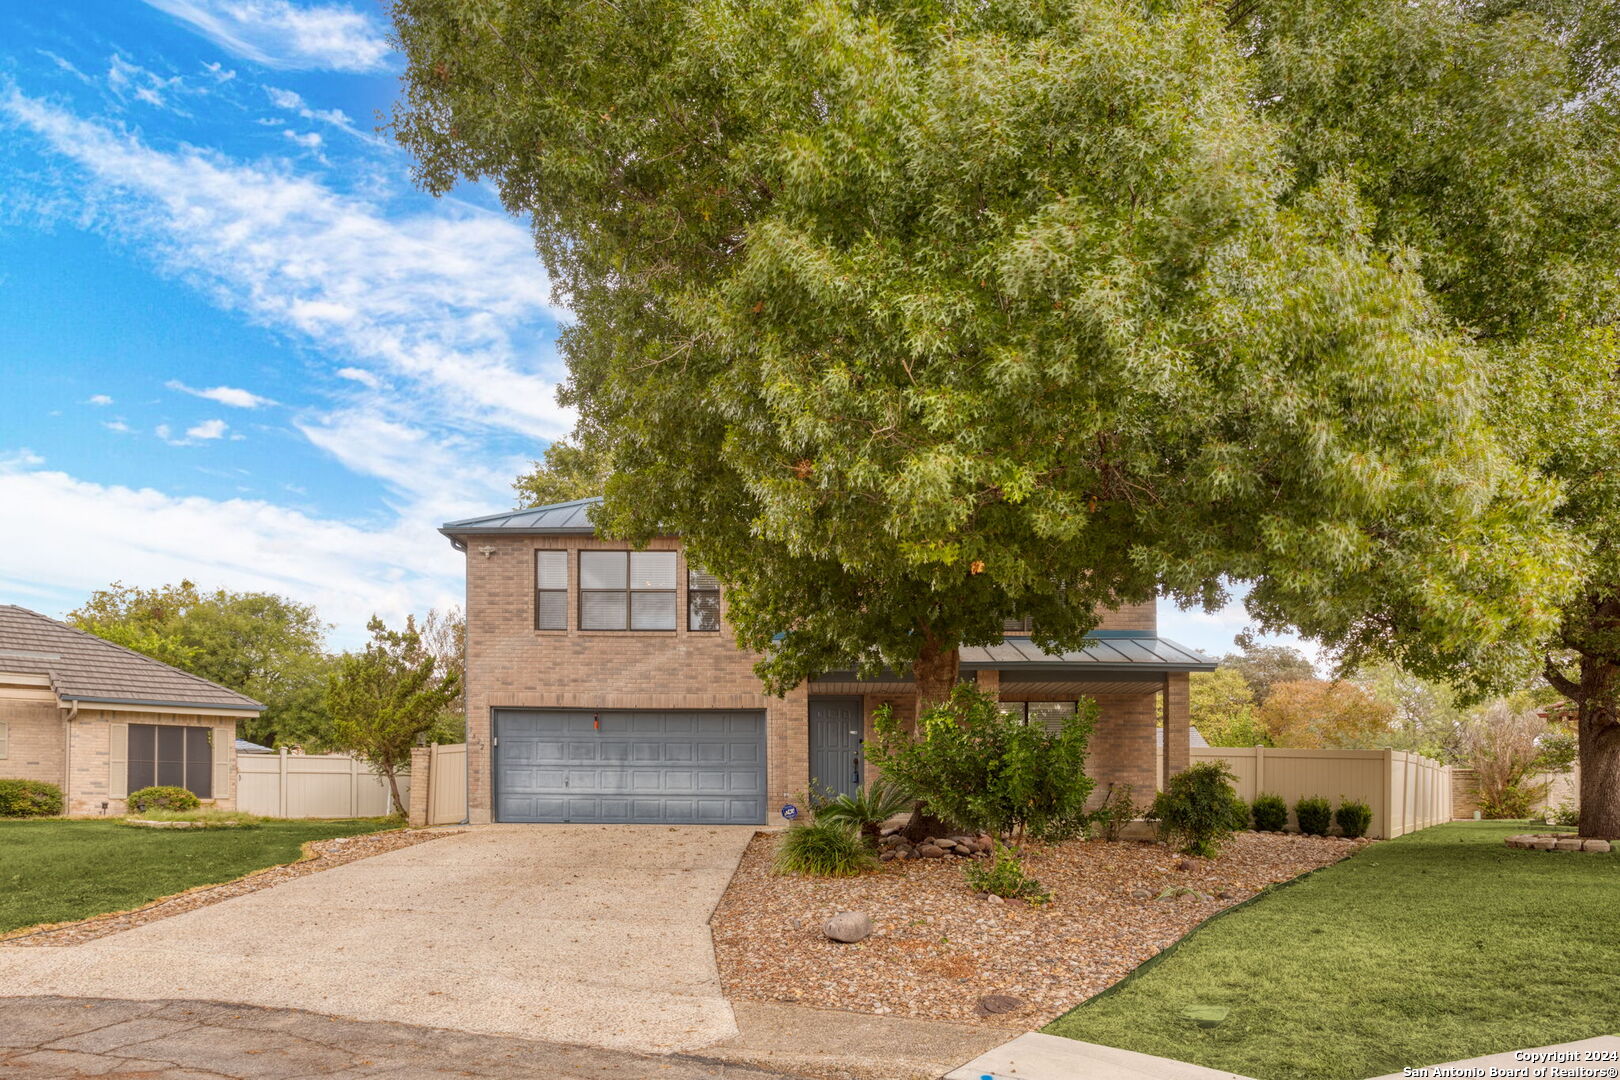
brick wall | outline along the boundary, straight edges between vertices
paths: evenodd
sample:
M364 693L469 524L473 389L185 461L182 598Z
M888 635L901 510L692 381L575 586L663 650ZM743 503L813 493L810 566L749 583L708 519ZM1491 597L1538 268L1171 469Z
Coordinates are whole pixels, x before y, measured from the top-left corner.
M1119 631L1135 631L1151 633L1157 633L1156 602L1151 600L1138 604L1124 605L1117 609L1107 611L1097 629Z
M0 722L7 726L6 753L0 760L0 778L36 780L60 785L64 783L65 742L63 716L53 696L49 701L0 699Z
M235 809L236 780L235 721L208 716L105 710L81 710L76 718L67 723L68 776L64 791L69 814L100 816L102 801L109 803L105 814L113 816L125 813L124 798L112 796L112 724L151 724L209 727L213 729L214 797L204 804L223 810ZM228 764L224 770L217 767L222 760ZM121 747L120 756L128 760Z

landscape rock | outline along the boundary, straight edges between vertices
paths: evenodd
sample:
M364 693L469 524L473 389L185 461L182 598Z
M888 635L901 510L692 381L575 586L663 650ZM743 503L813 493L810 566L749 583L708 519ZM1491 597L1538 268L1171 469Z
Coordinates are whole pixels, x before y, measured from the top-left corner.
M1594 852L1607 853L1611 851L1612 846L1610 841L1599 839L1587 839L1582 842L1582 850L1589 852Z
M915 852L917 857L929 859L935 859L944 857L945 852L940 848L930 843L925 843L917 848Z
M1537 850L1550 851L1554 850L1557 842L1549 838L1538 838L1532 842L1532 847Z
M897 857L897 853L892 850L884 850L879 855L879 860L882 862L888 862L892 861Z
M1583 841L1577 838L1567 838L1555 841L1556 850L1563 851L1578 851L1582 850Z
M1196 867L1195 864L1189 860L1183 859L1176 864L1176 870L1183 872L1193 871Z
M1152 899L1154 895L1150 890L1142 888L1135 888L1131 890L1130 894L1133 899L1144 900Z
M844 943L856 943L870 936L874 928L873 920L863 912L838 912L823 925L823 933L832 940Z

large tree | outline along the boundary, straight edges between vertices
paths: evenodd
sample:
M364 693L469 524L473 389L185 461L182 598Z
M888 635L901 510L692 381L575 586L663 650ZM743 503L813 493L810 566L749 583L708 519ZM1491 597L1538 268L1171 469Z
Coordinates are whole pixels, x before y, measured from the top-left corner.
M1384 249L1352 174L1326 171L1297 186L1273 124L1256 117L1254 70L1209 4L1082 0L953 5L893 0L858 7L806 0L630 0L583 6L552 0L397 0L393 17L409 66L394 129L435 193L470 177L493 179L509 209L532 217L539 250L576 319L564 334L569 399L614 464L599 525L632 541L672 529L727 586L740 643L766 654L759 671L778 690L832 667L913 669L923 698L941 698L957 676L957 647L997 640L1005 616L1032 616L1040 645L1078 647L1099 605L1169 595L1188 603L1221 604L1228 579L1247 581L1263 610L1321 623L1328 607L1354 612L1357 628L1420 631L1465 658L1546 627L1569 560L1539 526L1552 497L1501 455L1480 419L1485 394L1475 353L1435 307L1405 251Z
M1351 605L1310 614L1261 594L1257 611L1266 625L1296 625L1351 659L1374 654L1392 655L1414 673L1465 682L1511 682L1536 667L1578 712L1583 833L1620 838L1620 441L1620 353L1614 334L1620 273L1620 126L1615 89L1620 66L1620 5L1579 0L1489 0L1471 5L1352 0L1327 5L1301 0L1239 0L1230 7L1231 25L1255 60L1257 102L1283 133L1282 149L1291 167L1289 199L1310 198L1321 178L1352 175L1368 207L1368 233L1383 249L1407 251L1433 300L1455 325L1466 328L1493 387L1492 419L1525 463L1561 488L1563 498L1551 527L1574 537L1587 556L1553 633L1527 636L1489 662L1459 664L1447 639L1362 619Z
M239 736L266 744L322 744L327 721L322 698L331 663L323 648L327 628L312 606L269 593L202 590L187 579L177 584L154 587L127 586L119 582L96 592L66 617L72 625L257 699L268 706L259 717L238 721Z

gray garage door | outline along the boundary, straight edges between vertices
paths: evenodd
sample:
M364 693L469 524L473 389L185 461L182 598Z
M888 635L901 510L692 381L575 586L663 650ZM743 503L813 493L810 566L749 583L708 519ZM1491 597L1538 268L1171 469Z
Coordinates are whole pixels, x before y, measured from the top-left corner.
M496 710L495 717L495 808L498 821L703 824L762 824L765 819L764 712Z

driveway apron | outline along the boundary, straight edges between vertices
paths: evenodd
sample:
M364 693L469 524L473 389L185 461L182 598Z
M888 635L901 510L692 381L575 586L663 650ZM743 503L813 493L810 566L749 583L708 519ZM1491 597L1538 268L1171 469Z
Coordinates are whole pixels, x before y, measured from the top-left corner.
M72 947L0 946L0 996L73 995L149 1000L188 998L307 1010L368 1021L385 1021L656 1053L694 1049L738 1034L719 984L707 921L754 830L750 827L525 825L484 827L345 865Z

